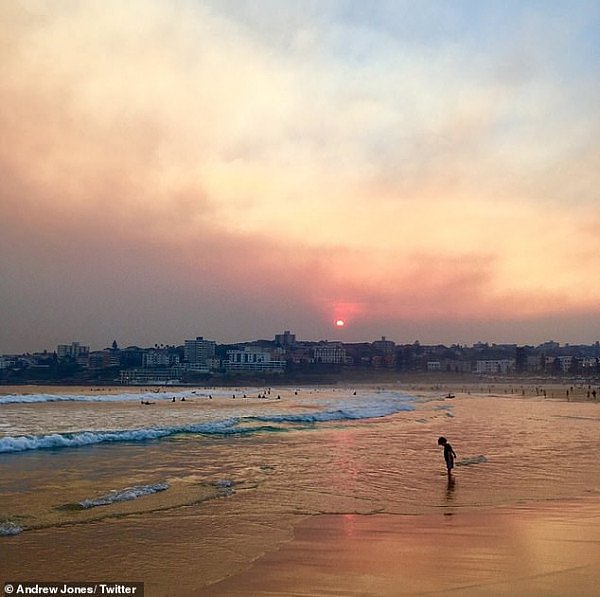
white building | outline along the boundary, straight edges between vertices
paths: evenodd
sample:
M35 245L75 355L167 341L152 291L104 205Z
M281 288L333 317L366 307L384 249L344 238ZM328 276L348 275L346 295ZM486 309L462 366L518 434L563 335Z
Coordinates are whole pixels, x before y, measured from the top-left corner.
M394 341L387 340L385 336L382 336L381 339L373 342L372 343L373 348L384 353L387 353L395 351L396 345Z
M498 360L477 360L476 365L475 373L480 374L505 374L515 369L515 359L500 359Z
M205 365L208 360L214 358L216 343L215 341L206 340L200 336L193 340L185 340L184 345L184 361L190 364L197 364Z
M274 360L270 352L262 348L254 346L247 346L240 350L231 350L227 351L227 359L225 363L225 367L227 371L236 372L260 372L283 373L285 366L285 361L279 360Z
M216 358L211 358L207 360L205 365L207 369L213 371L221 368L221 361L220 359L215 357Z
M69 358L74 360L79 366L87 367L88 365L90 349L89 346L80 345L80 342L73 342L69 345L58 345L56 351L58 359L65 359Z
M313 348L313 363L330 364L344 364L346 360L346 352L342 344L338 342L322 342Z
M177 385L181 383L182 370L181 367L172 367L170 368L161 368L157 369L145 368L138 368L122 370L120 373L121 383L127 385Z
M89 352L87 368L94 369L99 369L111 367L119 367L119 356L112 351L107 349L107 350Z
M77 360L77 359L85 357L87 359L89 352L89 346L84 346L79 343L81 342L73 342L69 345L63 344L57 346L57 357L60 359L69 357Z
M179 364L179 356L164 349L151 349L143 353L142 358L142 366L147 368L150 367L165 367Z
M566 373L570 370L573 364L574 359L572 355L569 355L565 356L560 356L556 357L560 362L562 371Z

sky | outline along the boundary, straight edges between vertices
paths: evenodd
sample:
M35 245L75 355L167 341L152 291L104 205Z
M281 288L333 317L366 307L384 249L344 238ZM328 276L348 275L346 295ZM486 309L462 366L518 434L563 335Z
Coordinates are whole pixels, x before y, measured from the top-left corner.
M306 340L372 341L384 335L400 343L544 342L588 343L600 339L600 3L590 0L421 1L261 0L13 0L0 7L0 352L35 351L76 340L92 346L177 344L200 335L223 343L271 337L287 328Z

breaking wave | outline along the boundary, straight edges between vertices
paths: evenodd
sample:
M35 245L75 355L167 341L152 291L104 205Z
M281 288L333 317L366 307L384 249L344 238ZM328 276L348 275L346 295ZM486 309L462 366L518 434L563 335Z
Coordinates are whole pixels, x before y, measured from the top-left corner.
M179 434L222 435L248 434L262 432L289 431L295 425L304 425L313 423L385 417L398 412L414 410L413 406L407 402L413 400L407 396L382 396L379 400L363 401L355 403L332 404L328 410L298 414L277 414L258 416L235 417L213 422L206 422L167 427L151 427L134 429L83 431L42 435L12 436L0 438L0 453L6 453L45 449L53 449L88 446L102 443L135 442L160 439ZM266 424L256 426L256 422Z
M268 415L257 415L247 418L256 421L278 423L305 423L326 422L340 420L353 420L384 417L402 411L411 411L415 409L412 405L407 403L411 398L404 396L400 402L397 396L382 400L370 401L366 402L362 401L355 404L345 404L343 407L319 412L296 414Z
M206 391L186 390L187 391L170 392L166 391L162 392L151 392L108 394L92 394L88 395L68 394L61 395L55 394L11 394L0 397L0 405L5 404L20 404L50 402L121 402L147 400L145 401L162 400L170 400L184 397L189 398L227 395L221 390Z
M228 419L218 422L169 427L154 427L125 430L91 431L86 431L58 434L21 436L13 437L5 437L0 439L0 453L13 452L41 449L52 449L70 447L79 447L103 443L130 442L142 441L159 439L181 433L216 434L226 434L239 423L239 419Z

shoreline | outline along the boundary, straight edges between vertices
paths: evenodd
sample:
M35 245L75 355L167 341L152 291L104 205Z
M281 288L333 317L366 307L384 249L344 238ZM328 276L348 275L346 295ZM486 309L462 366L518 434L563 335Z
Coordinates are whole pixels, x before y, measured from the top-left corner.
M147 597L175 595L377 595L452 594L469 596L486 595L596 595L600 574L600 494L577 498L541 501L479 509L420 514L339 514L289 515L283 519L267 512L243 519L236 517L234 502L229 504L226 524L214 525L215 503L201 512L191 506L168 512L114 519L86 526L68 525L3 539L7 547L2 580L55 581L59 578L82 582L97 579L122 582L144 582ZM238 542L237 533L253 533L250 543ZM73 549L78 550L76 563L69 556Z
M531 385L587 385L596 386L600 385L600 375L594 374L584 377L580 375L571 376L567 375L562 376L523 374L504 375L492 374L422 372L406 372L382 369L373 371L331 372L324 371L320 374L259 376L261 375L238 375L224 378L219 376L215 376L191 382L183 382L171 385L166 383L122 384L117 380L85 379L42 380L30 379L17 382L4 380L0 380L0 393L5 392L5 388L36 387L94 388L98 391L108 388L158 388L168 390L174 388L193 388L197 387L216 388L253 386L258 387L269 386L273 387L292 386L326 386L392 384L425 384L429 385L444 384L450 386L486 384Z
M201 384L168 386L144 385L118 385L114 384L105 386L29 384L0 386L0 397L10 395L26 395L40 393L53 394L60 390L63 394L90 396L98 395L137 394L149 394L159 396L165 393L187 392L192 390L215 391L231 390L236 391L243 389L254 390L268 387L282 389L306 389L342 391L346 390L385 389L419 393L423 392L431 394L440 393L440 398L457 395L468 396L472 395L491 396L509 396L561 400L573 402L583 402L600 403L600 385L581 381L524 379L498 379L460 380L449 381L443 378L426 379L398 380L386 382L376 381L300 384L281 384L269 386L256 380L256 384L222 385L205 385Z
M319 594L372 595L428 594L487 595L596 595L600 574L600 496L574 499L527 503L523 505L434 514L406 515L380 514L328 514L311 516L295 525L292 538L250 564L246 569L206 588L202 595L315 595Z

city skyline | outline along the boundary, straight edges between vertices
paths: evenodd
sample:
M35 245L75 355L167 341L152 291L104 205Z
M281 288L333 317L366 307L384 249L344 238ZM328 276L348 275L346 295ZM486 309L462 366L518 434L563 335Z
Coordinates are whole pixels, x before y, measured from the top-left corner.
M600 7L597 2L373 2L344 1L287 3L224 0L41 2L6 2L0 8L2 87L0 170L0 353L42 349L79 338L94 346L109 346L114 338L130 338L132 344L173 343L194 331L230 343L271 336L275 330L299 330L305 337L354 342L386 336L398 342L451 343L497 342L593 344L600 336L600 179L600 88L598 75Z
M538 349L548 348L553 350L558 348L579 347L597 348L600 340L592 341L588 343L568 342L560 342L554 339L547 339L538 343L530 342L521 343L512 341L502 342L495 342L482 338L471 343L449 342L423 342L419 339L405 340L383 336L375 338L365 338L357 340L348 340L341 337L317 338L300 337L292 330L284 330L265 337L227 341L214 337L209 338L204 336L184 337L170 343L156 341L149 343L133 343L126 340L119 341L115 338L106 344L94 345L80 339L64 341L56 345L37 349L31 349L19 352L15 351L0 352L0 356L5 356L23 354L48 354L57 353L59 357L63 356L73 350L83 350L87 356L88 352L116 351L131 348L138 348L145 351L183 349L188 350L188 345L195 345L197 341L214 346L238 346L258 344L266 342L271 342L277 346L288 347L319 344L366 345L388 344L399 347L406 346L420 345L427 347L445 346L449 348L457 347L466 349L486 346L490 348L515 347L526 347Z

